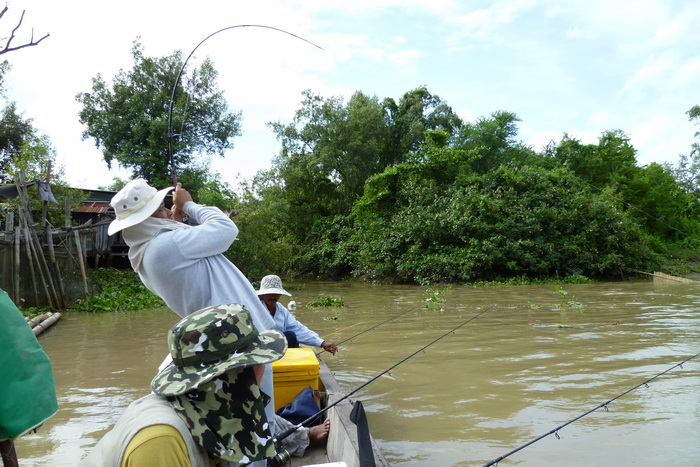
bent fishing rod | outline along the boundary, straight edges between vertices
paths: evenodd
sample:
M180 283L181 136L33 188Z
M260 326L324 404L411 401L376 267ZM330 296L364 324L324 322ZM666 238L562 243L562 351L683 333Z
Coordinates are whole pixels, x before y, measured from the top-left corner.
M305 426L321 416L335 406L349 398L354 394L367 386L400 365L419 353L424 351L429 347L481 316L495 307L495 305L491 305L486 309L475 315L453 328L419 349L378 374L355 389L347 393L341 398L305 420L290 428L275 438L277 443L289 436L301 427Z
M420 305L407 311L396 315L371 327L356 334L352 336L337 343L336 346L338 346L355 338L376 328L380 326L396 319L407 314L415 311L424 305ZM314 354L317 357L327 350L325 349Z
M173 139L174 135L172 125L172 119L175 95L176 91L181 79L183 73L189 60L200 46L206 41L212 37L224 31L240 28L260 28L279 32L303 41L321 50L325 50L322 47L302 37L282 29L266 25L252 24L238 24L240 25L229 26L218 30L205 37L190 53L182 65L179 71L172 89L169 106L168 121L168 149L170 161L171 174L173 181L173 185L177 187L177 178L175 174L174 154L173 145Z
M662 376L678 367L682 368L683 364L684 364L700 355L700 352L694 355L641 383L590 410L542 435L535 439L511 451L506 454L483 465L483 467L488 467L496 465L502 460L549 436L554 434L557 439L560 439L558 432L563 428L577 421L602 408L604 408L607 413L608 409L608 405L614 401L626 395L642 386L648 387L648 383Z

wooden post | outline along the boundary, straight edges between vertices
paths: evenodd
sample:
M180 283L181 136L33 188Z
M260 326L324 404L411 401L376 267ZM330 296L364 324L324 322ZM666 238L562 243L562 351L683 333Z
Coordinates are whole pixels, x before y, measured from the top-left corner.
M47 226L48 222L47 220L48 202L49 201L45 200L44 199L42 209L42 213L41 226L43 227ZM45 178L45 182L49 183L51 178L51 161L49 161L48 164L47 172Z
M85 296L87 299L89 296L89 291L88 287L85 267L79 234L77 230L73 230L74 235L76 244L77 254L79 260L79 264L81 271L83 281Z
M14 276L13 272L14 260L14 215L13 211L4 212L6 211L0 207L0 214L5 215L4 231L5 231L4 237L7 242L7 247L2 247L4 251L0 274L6 278L4 282L0 279L0 286L6 289L8 291L15 288L12 284Z
M67 305L65 297L65 290L60 269L56 259L54 247L52 230L50 225L46 225L45 230L45 236L46 240L53 272L55 275L58 288L58 302L59 306L65 309Z
M20 277L20 265L21 251L20 247L21 241L21 229L19 225L15 225L14 228L14 276L13 287L14 303L19 304L21 296Z
M0 453L4 467L19 467L18 461L12 438L6 440L0 441Z
M36 276L34 268L34 264L31 250L32 250L28 231L22 215L22 219L24 235L25 245L25 249L29 263L29 267L32 280L33 292L34 292L35 304L39 306L39 300L37 284Z

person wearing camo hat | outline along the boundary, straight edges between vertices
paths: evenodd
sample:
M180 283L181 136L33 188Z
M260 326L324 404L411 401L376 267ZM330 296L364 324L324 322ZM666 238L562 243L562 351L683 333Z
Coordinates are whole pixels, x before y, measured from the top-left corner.
M168 346L173 361L156 375L151 384L152 394L133 402L110 432L102 438L81 465L86 466L129 466L146 465L150 467L195 466L201 467L246 465L272 457L276 454L270 422L264 412L269 398L259 387L264 365L280 359L288 348L283 334L273 330L258 332L246 307L237 303L204 308L179 321L168 333Z

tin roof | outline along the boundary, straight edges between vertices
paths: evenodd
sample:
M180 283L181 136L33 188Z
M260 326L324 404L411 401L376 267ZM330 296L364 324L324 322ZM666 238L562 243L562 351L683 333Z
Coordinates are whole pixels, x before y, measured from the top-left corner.
M80 207L71 210L71 212L76 213L104 214L106 212L111 209L109 202L86 202L88 201L82 203Z

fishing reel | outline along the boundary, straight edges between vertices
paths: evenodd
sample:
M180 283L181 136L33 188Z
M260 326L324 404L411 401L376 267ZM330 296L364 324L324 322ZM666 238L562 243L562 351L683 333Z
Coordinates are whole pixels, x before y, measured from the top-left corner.
M268 467L282 467L290 463L291 456L288 451L280 447L277 452L277 454L273 457L268 459L267 463Z

